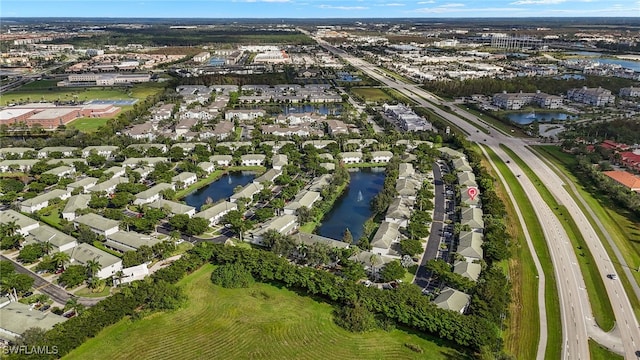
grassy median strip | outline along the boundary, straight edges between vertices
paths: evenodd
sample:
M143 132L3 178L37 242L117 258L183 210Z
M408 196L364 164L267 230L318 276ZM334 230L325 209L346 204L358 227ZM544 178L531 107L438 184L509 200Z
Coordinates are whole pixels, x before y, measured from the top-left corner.
M67 355L65 359L261 359L441 359L470 359L468 355L451 347L449 343L422 333L417 333L401 329L387 331L375 330L359 334L352 333L337 326L333 320L333 306L276 285L258 283L243 289L226 289L212 284L210 277L214 267L208 264L178 282L188 298L187 303L176 311L157 313L138 320L124 319L106 328Z
M594 262L593 257L577 225L569 213L565 206L559 205L557 201L536 175L515 153L505 146L501 144L501 148L510 155L531 180L540 193L543 199L548 205L557 217L568 235L576 252L577 258L583 277L595 320L600 327L605 331L610 331L615 324L615 317L603 282L598 269Z
M584 188L580 182L571 172L568 168L575 163L575 157L562 152L557 146L537 146L532 148L536 150L548 160L555 165L566 179L574 183L579 194L575 194L571 187L565 187L581 208L585 210L581 202L577 201L577 196L581 196L603 225L619 249L626 263L633 267L640 262L640 255L633 241L640 241L640 236L637 232L638 224L631 219L612 207L609 199L597 193L593 194ZM640 282L640 273L632 269L633 279L629 279L624 272L620 263L612 261L632 304L636 316L640 317L640 300L634 293L630 281ZM590 215L585 211L590 222L601 239L605 237ZM602 241L603 245L612 259L617 259L608 241Z
M511 310L510 326L505 335L505 348L518 359L535 359L539 337L539 314L537 298L537 272L520 226L515 213L514 204L507 198L505 202L509 216L508 226L514 227L517 234L516 241L512 246L513 255L509 265L510 274L513 284L513 298ZM525 221L537 255L545 275L545 301L547 316L547 322L546 326L548 334L547 346L545 352L545 359L557 359L561 357L562 339L561 317L556 282L550 255L542 230L533 208L524 191L513 174L499 157L491 149L484 147L488 154L507 183L521 211Z
M600 345L590 338L588 341L589 342L590 358L592 360L622 360L625 358L622 356L617 354L610 351L606 348Z

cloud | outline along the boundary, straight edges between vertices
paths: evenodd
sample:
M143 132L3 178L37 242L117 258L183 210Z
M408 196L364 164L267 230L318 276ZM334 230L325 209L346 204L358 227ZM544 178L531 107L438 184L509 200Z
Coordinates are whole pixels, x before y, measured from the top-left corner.
M420 1L416 3L420 5L425 4L432 4L436 2L433 0L428 0L426 1Z
M510 3L512 5L553 5L563 3L567 1L565 0L521 0Z
M342 10L346 11L361 10L365 10L369 9L368 7L360 6L338 6L322 4L322 5L317 6L322 9Z
M407 5L403 3L387 3L385 4L380 4L376 6L380 6L393 7L399 7Z
M450 4L445 4L434 7L424 8L420 8L415 10L416 12L427 13L444 13L454 11L462 11L465 6L465 4L459 3L448 3Z

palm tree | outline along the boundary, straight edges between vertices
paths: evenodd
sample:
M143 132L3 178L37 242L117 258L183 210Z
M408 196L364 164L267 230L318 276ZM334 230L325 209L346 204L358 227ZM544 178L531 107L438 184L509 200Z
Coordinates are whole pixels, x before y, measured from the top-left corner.
M93 258L95 259L89 260L86 262L85 267L90 278L92 279L96 276L97 272L101 270L102 269L102 265L97 261L97 258Z
M117 280L118 285L122 284L121 283L121 281L124 276L124 274L122 270L120 270L116 272L115 275L114 275Z
M45 253L47 255L51 254L50 253L53 249L53 245L48 241L45 242L41 244L42 249Z
M1 234L8 237L8 236L12 236L16 234L20 230L20 226L16 224L15 220L4 224L0 224L0 234Z
M83 305L79 303L78 299L79 298L75 296L71 296L67 301L64 307L65 312L66 311L68 310L72 310L77 314L75 315L79 315L82 310L85 309Z
M66 265L65 264L69 263L71 259L70 255L64 252L57 252L59 253L55 253L52 257L52 259L56 265L56 268L62 268Z

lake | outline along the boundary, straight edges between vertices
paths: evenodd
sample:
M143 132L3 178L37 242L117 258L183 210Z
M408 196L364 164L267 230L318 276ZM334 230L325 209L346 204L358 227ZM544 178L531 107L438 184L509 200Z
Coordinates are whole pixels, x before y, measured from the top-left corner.
M256 175L256 173L244 171L242 172L233 172L224 175L219 179L212 183L190 194L184 198L185 204L195 207L199 211L201 206L205 203L206 199L210 196L214 203L222 199L226 199L233 195L234 188L238 186L244 186L253 181Z
M589 60L596 61L603 64L610 64L619 65L624 68L634 70L632 71L640 72L640 61L612 58L603 58L603 53L597 52L582 51L578 52L573 52L567 53L573 55L583 56L589 59Z
M548 122L562 120L569 120L573 118L571 115L565 113L553 112L543 112L539 113L510 113L506 115L508 119L515 123L524 125L529 124L537 120L540 122Z
M280 106L284 114L307 113L311 112L320 114L325 115L331 114L332 115L336 115L340 114L341 109L341 105L330 105L332 106L322 105L317 106L315 105L293 105L289 106Z
M338 240L342 240L345 229L349 228L355 242L362 236L363 228L363 224L372 214L370 207L370 202L374 196L378 194L383 187L385 175L384 168L380 168L366 169L350 172L351 179L348 187L345 192L335 203L331 211L326 214L321 225L316 231L319 235Z

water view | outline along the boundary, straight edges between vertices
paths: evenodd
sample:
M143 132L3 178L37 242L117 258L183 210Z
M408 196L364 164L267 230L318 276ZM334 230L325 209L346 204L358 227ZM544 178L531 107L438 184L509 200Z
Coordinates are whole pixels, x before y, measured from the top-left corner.
M385 174L384 168L380 168L364 169L358 171L350 172L351 179L349 186L346 191L336 202L332 210L326 215L322 224L316 231L319 235L338 240L342 240L345 229L348 227L356 242L362 234L364 222L372 215L370 207L370 202L379 192L383 187Z
M532 123L537 120L539 122L550 122L555 121L570 120L575 117L565 113L553 112L543 112L539 113L533 112L531 113L510 113L506 115L508 119L515 123L524 125Z
M224 175L219 179L205 187L202 188L190 194L186 197L184 199L187 204L194 207L199 211L201 207L209 197L211 198L214 203L222 199L225 199L231 196L235 187L239 186L243 186L251 182L255 177L255 173L244 171L246 172L233 172Z
M330 114L331 115L336 115L340 114L341 106L333 105L332 106L322 105L318 106L314 105L293 105L289 106L284 106L280 107L285 114L296 113L300 113L311 112L318 113L324 115Z
M603 58L604 53L597 52L582 51L578 52L571 52L567 54L576 55L587 57L589 60L596 61L603 64L610 64L622 66L623 68L630 69L637 72L640 72L640 61L629 60L625 59L609 58Z

